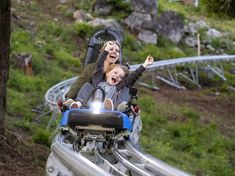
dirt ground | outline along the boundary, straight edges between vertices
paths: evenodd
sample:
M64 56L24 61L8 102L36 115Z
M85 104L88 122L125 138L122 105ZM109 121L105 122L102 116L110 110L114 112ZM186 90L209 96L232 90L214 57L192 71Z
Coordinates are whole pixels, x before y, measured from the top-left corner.
M0 140L0 176L36 176L45 175L45 168L46 162L50 152L50 148L46 147L42 145L32 143L27 134L23 134L23 133L18 131L13 132L7 131L5 136L1 137Z
M7 135L1 139L0 146L0 176L20 176L45 175L45 167L47 159L50 153L50 148L37 144L32 143L30 136L23 132L18 130L14 132L7 132ZM172 101L178 104L187 105L194 108L202 113L201 120L207 123L212 120L216 120L218 122L221 133L232 138L235 137L234 135L235 117L234 119L235 109L235 99L227 96L211 94L208 95L202 94L202 90L196 90L192 91L186 90L182 91L173 89L166 86L162 86L160 91L154 92L157 101Z

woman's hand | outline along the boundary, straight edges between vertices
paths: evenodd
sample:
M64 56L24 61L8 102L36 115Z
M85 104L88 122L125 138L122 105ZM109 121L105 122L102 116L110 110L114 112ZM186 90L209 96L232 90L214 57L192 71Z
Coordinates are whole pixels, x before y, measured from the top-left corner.
M115 43L112 41L108 41L104 49L105 50L109 52Z
M153 57L149 55L146 59L143 65L144 69L145 68L150 65L154 62L154 58Z

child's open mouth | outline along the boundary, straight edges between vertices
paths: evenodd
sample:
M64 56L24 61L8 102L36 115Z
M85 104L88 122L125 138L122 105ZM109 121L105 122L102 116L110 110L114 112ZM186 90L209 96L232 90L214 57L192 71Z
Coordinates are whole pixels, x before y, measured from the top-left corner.
M113 84L117 83L118 80L115 78L113 78L111 79Z

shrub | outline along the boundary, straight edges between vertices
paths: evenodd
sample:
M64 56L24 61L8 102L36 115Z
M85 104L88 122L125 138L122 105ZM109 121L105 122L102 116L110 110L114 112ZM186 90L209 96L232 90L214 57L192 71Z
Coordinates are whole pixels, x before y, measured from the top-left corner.
M76 58L72 56L72 55L67 52L63 50L58 50L60 51L54 51L54 55L57 60L58 60L59 64L60 65L64 67L64 68L68 68L72 65L78 67L80 66L80 61Z
M90 37L95 30L94 28L86 23L75 23L73 26L73 30L75 33L76 34L81 37L85 38L86 37Z
M118 0L107 0L107 3L111 4L114 8L112 10L112 16L116 17L115 18L115 19L119 19L121 20L125 18L132 12L130 2L126 1ZM120 12L121 10L121 14Z
M10 72L10 78L8 83L9 87L14 89L20 92L24 92L39 91L45 91L45 87L47 87L47 85L45 81L38 77L33 77L26 75L21 71L16 69L11 69Z
M32 138L35 143L42 144L49 147L51 144L51 140L50 138L51 132L48 131L43 129L36 129L35 133L33 134Z
M142 46L140 42L138 42L138 41L134 35L130 34L126 34L124 38L123 47L124 50L139 51L137 50L141 49L141 45Z
M32 132L32 124L28 121L22 120L20 121L16 121L13 125L16 127L18 127L22 129L23 131Z
M32 115L31 108L29 105L30 100L25 94L9 88L8 89L7 96L8 94L7 101L7 113L11 115L15 114L14 115L14 116L20 119L25 119L30 120L32 119Z
M160 47L170 48L168 47L173 46L176 45L169 39L163 35L158 35L157 41L157 45Z
M88 0L90 1L84 0L78 0L74 2L76 2L74 5L75 8L80 9L84 9L86 11L91 12L92 10L91 6L92 8L95 2L95 0Z
M14 51L11 53L17 53L21 52L28 53L26 52L32 53L34 51L34 47L33 40L31 34L25 31L24 31L18 30L20 31L16 31L12 32L11 37L11 51Z
M211 45L215 48L222 49L228 49L233 48L232 41L229 39L222 37L224 38L216 38L212 39Z
M234 17L235 15L235 0L203 0L202 2L206 7L209 12L211 12L216 13L229 15Z

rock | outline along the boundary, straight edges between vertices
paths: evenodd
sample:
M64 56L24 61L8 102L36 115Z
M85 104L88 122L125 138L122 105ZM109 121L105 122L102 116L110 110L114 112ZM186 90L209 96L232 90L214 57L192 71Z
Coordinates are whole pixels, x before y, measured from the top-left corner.
M138 38L145 43L157 44L157 34L151 31L145 30L141 31L138 35Z
M107 28L110 28L120 34L120 35L123 39L123 35L124 31L120 24L114 19L107 19L95 18L95 19L88 22L88 24L89 24L93 26L103 26Z
M205 21L201 20L195 23L190 23L184 27L184 32L186 33L193 34L198 33L199 30L204 28L205 29L209 29L209 28Z
M108 4L107 1L108 0L96 0L94 6L94 12L99 15L103 15L105 16L110 14L112 10L113 6Z
M197 45L197 41L196 37L186 37L184 40L185 44L188 46L192 47L196 47Z
M149 14L154 18L156 18L157 12L157 1L155 0L131 0L132 7L134 11L138 13Z
M166 11L161 14L161 15L157 20L157 29L159 33L165 36L172 41L176 43L178 43L183 37L184 33L183 22L180 16L175 13L177 12L171 11Z
M87 11L82 10L78 10L73 13L73 17L76 21L77 22L85 22L94 18L89 14L85 12Z
M150 14L145 14L134 12L133 12L123 21L132 31L135 30L136 30L140 32L142 28L142 24L146 22L151 22L152 20L152 16L151 18Z
M219 31L215 29L211 28L207 31L207 36L209 41L210 40L211 42L212 39L221 37L224 35Z

